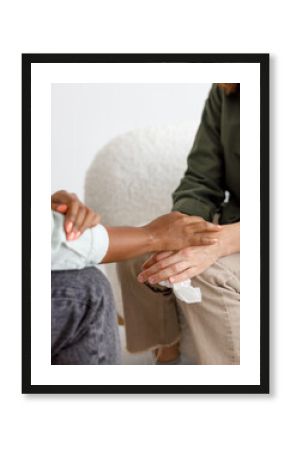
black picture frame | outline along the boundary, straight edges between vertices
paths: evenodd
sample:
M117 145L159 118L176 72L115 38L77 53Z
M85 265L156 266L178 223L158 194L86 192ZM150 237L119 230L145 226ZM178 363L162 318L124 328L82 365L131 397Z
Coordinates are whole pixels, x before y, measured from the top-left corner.
M22 61L22 393L37 393L116 394L210 394L214 393L219 394L231 393L248 394L269 393L269 58L269 54L234 54L229 54L22 54ZM36 63L113 63L137 63L255 63L260 65L260 219L260 261L261 265L260 282L260 384L256 385L113 385L31 385L31 378L31 64Z

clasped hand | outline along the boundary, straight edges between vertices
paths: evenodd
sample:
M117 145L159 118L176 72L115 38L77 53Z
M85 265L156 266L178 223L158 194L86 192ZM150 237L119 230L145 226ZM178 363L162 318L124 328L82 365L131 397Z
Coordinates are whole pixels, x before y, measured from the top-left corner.
M218 248L215 244L211 246L193 246L185 248L176 252L162 252L155 254L145 261L142 267L142 271L138 276L138 281L142 283L147 281L151 284L157 284L161 281L168 280L172 283L177 283L196 276L203 272L213 264L219 258Z
M148 282L154 284L164 280L168 280L172 283L177 283L196 276L202 273L219 259L225 256L240 252L240 222L224 225L219 227L218 239L211 245L206 245L184 246L187 247L175 252L161 252L153 254L143 265L142 270L138 277L139 282Z
M80 201L76 194L68 192L64 190L61 190L54 193L51 197L51 209L57 212L61 213L65 215L64 226L66 236L68 240L72 240L76 239L87 229L95 226L99 224L100 220L100 215L95 212L90 208Z

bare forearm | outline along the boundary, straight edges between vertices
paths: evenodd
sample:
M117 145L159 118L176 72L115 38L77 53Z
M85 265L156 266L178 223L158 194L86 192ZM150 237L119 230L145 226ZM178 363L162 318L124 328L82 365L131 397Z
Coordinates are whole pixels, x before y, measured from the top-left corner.
M154 239L146 227L106 227L109 235L109 248L105 257L102 262L105 263L114 262L132 258L148 252L152 252L156 251L156 247Z

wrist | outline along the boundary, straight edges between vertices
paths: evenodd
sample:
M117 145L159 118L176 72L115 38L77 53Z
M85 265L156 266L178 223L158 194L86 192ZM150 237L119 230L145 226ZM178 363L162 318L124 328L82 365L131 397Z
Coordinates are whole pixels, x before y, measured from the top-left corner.
M154 227L150 223L146 225L141 227L140 226L140 231L142 230L146 244L147 249L148 247L148 252L156 252L162 250L162 245L161 240L156 231Z
M223 243L223 241L219 239L218 242L210 246L211 253L215 259L215 261L216 261L221 258L221 257L226 256L225 253L225 249Z
M221 230L219 235L218 242L212 246L216 248L214 250L216 253L218 258L224 257L240 251L240 222L232 224L224 225L222 230Z
M223 256L222 253L222 247L219 241L217 243L210 245L206 246L204 249L204 250L210 259L212 260L212 264L216 262L217 260Z

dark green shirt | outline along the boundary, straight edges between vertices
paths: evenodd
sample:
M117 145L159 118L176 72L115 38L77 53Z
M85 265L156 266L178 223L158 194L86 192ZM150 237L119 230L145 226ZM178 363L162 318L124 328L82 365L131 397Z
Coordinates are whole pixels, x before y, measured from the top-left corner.
M188 167L177 189L173 194L173 209L187 214L200 216L207 220L211 221L216 213L220 213L219 222L223 224L236 222L240 220L240 92L226 94L224 90L215 84L211 89L203 111L200 125L191 151L188 157ZM225 191L229 192L229 201L224 203Z

